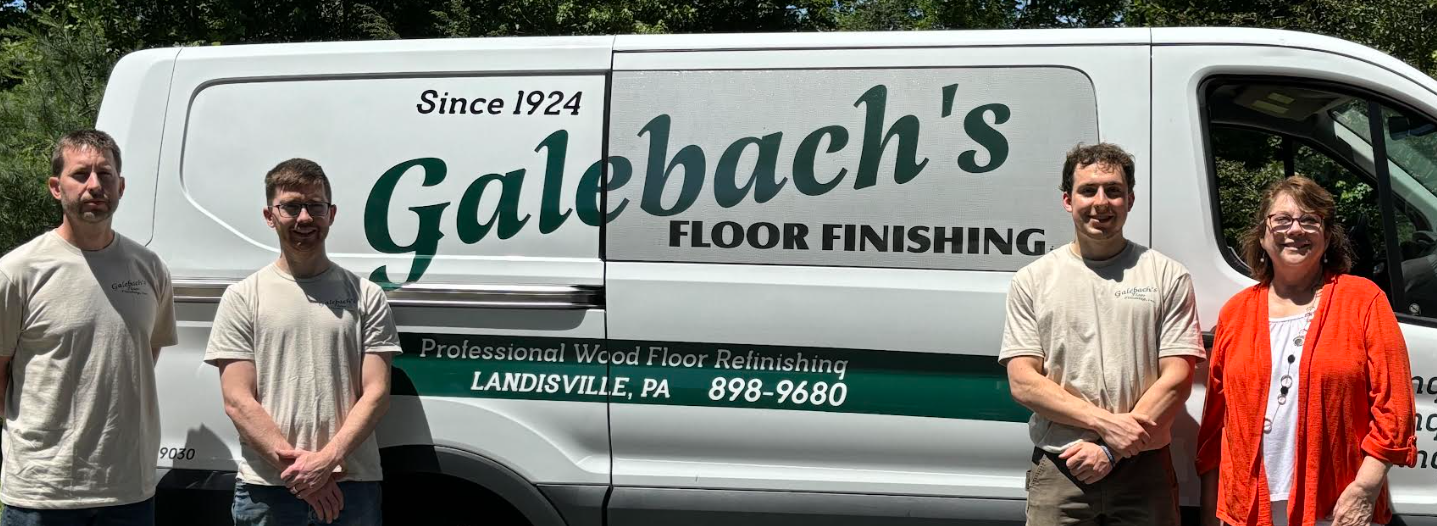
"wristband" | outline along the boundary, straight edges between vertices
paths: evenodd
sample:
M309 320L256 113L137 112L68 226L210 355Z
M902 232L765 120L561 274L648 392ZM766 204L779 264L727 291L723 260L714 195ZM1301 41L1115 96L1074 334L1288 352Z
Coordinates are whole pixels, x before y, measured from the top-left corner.
M1112 452L1106 445L1102 444L1097 444L1098 446L1107 457L1110 463L1111 464L1115 464L1116 460Z

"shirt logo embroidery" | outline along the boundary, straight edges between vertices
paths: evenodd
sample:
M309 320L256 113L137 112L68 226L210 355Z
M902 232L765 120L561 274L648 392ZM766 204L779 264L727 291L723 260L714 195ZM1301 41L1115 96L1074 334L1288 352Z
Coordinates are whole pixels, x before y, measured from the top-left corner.
M357 308L357 299L352 297L347 298L333 299L314 299L315 302L323 304L332 309L341 310L347 310Z
M1120 299L1126 299L1153 302L1157 291L1156 287L1150 286L1145 286L1141 287L1132 287L1115 291L1114 297Z
M149 296L150 292L148 291L149 283L145 280L128 280L123 282L111 283L109 286L111 290L125 294L145 296Z

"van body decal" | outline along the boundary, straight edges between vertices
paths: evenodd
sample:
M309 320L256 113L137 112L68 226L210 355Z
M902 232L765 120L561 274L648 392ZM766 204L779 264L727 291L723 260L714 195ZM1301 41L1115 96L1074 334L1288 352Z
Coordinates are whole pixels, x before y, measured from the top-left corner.
M823 348L707 343L639 341L605 341L600 339L403 333L400 338L405 352L395 360L394 395L409 395L625 403L881 414L959 419L1026 422L1031 413L1010 398L1005 371L992 356Z
M1090 80L1079 71L1052 67L821 70L616 72L613 79L608 156L599 160L570 154L598 149L560 124L504 139L526 146L476 158L425 156L402 158L389 165L371 186L364 206L364 237L375 251L409 258L409 271L393 276L388 265L377 266L369 278L387 287L421 280L434 260L482 251L477 245L547 236L561 230L588 229L596 238L605 222L608 260L622 261L702 262L1013 271L1066 241L1071 222L1055 204L1063 153L1074 144L1098 140L1095 97ZM440 185L460 192L423 191Z

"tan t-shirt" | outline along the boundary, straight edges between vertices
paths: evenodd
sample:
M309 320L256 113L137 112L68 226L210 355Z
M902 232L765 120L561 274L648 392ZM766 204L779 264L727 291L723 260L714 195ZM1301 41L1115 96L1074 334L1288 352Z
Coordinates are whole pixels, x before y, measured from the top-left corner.
M6 505L45 509L69 509L132 504L149 498L155 494L159 423L152 349L176 344L176 327L169 271L154 253L118 234L107 248L85 252L49 231L0 258L0 356L11 356L10 379L5 395L5 417L0 498Z
M362 391L362 363L364 353L401 353L395 324L383 290L336 265L314 278L297 279L271 264L228 288L219 304L204 360L215 366L221 360L249 360L255 363L257 399L292 446L309 451L321 450L337 433ZM347 481L378 481L383 478L376 439L371 434L343 462ZM239 479L255 485L282 486L281 472L269 464L252 445L242 443Z
M1160 376L1159 357L1190 355L1204 360L1192 285L1188 272L1180 263L1131 241L1121 254L1104 261L1085 260L1075 253L1072 245L1061 247L1018 271L1010 285L1000 363L1019 356L1041 357L1046 376L1077 397L1114 413L1128 413ZM1055 423L1035 413L1029 421L1031 440L1048 452L1059 453L1078 441L1097 441L1101 438L1093 431ZM1155 438L1150 448L1165 446L1171 437L1167 432Z

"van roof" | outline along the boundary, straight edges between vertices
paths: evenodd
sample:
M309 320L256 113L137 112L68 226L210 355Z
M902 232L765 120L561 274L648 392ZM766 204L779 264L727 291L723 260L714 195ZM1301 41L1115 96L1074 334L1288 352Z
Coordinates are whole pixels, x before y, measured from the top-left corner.
M1437 81L1402 61L1368 47L1340 39L1315 34L1272 29L1208 28L1134 28L849 32L630 35L566 37L507 37L242 45L182 48L180 60L234 57L340 55L395 52L404 54L442 52L522 50L533 52L543 50L589 53L628 53L778 49L888 48L953 46L962 47L1027 46L1210 45L1250 45L1308 49L1339 54L1387 68L1437 93Z
M1121 28L878 32L836 32L677 35L624 35L615 37L613 48L616 53L769 49L803 49L925 47L949 46L972 47L1017 46L1194 45L1233 45L1266 46L1305 49L1334 53L1374 64L1404 76L1437 94L1437 81L1402 61L1367 46L1332 37L1309 33L1273 29L1196 27L1192 28Z
M1151 32L1153 46L1180 45L1234 45L1265 46L1312 50L1337 54L1376 65L1409 79L1432 92L1437 94L1437 81L1405 62L1370 47L1337 38L1309 33L1280 30L1244 28L1153 28Z
M861 32L808 32L535 37L501 37L267 44L247 44L182 48L185 54L203 54L238 52L248 55L301 53L446 50L451 49L487 49L610 46L617 52L776 49L875 48L956 46L1049 46L1225 44L1271 45L1329 50L1353 48L1381 54L1364 46L1332 37L1293 31L1247 28L1087 28L1081 29L1043 29Z
M1109 29L966 30L942 31L842 32L799 32L779 33L625 35L615 36L614 51L619 52L650 51L700 51L766 49L887 48L898 47L976 46L1073 45L1145 45L1151 42L1151 30L1146 28L1115 28Z

